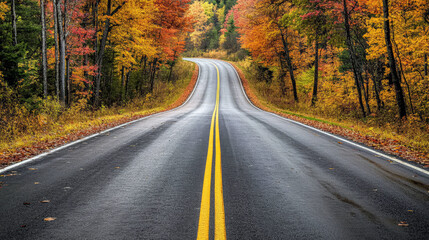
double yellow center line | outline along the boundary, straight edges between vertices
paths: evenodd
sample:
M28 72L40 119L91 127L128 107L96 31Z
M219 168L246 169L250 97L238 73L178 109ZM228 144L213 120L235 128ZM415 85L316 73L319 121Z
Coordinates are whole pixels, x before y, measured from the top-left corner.
M208 150L207 155L203 186L200 212L197 239L202 240L209 239L210 208L211 180L212 173L213 151L215 147L215 177L214 190L215 200L214 204L215 214L215 232L214 239L219 240L226 239L225 220L222 180L221 159L221 154L219 130L219 95L220 83L219 70L217 66L213 64L216 68L217 74L217 81L216 102L211 121ZM213 137L215 133L215 143L214 145Z

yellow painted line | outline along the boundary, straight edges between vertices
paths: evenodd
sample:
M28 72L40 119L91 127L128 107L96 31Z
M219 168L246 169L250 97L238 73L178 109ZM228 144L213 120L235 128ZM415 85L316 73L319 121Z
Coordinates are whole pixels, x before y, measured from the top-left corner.
M223 195L222 179L221 158L220 138L219 135L219 116L218 109L217 107L216 120L216 151L215 174L215 190L214 188L215 194L215 240L221 240L226 239L225 220L224 204Z
M215 189L214 187L215 195L215 240L221 240L226 239L225 220L224 204L223 195L222 177L221 162L221 149L220 145L219 122L219 93L220 83L219 70L217 66L215 65L217 72L217 88L216 105L217 103L216 112L216 130L215 139L216 151L215 174Z
M217 109L217 105L213 112L210 129L208 150L205 169L203 186L201 203L199 220L197 240L204 240L209 239L209 230L210 208L210 197L212 168L213 150L213 136L214 132L215 114Z
M214 145L215 145L215 181L214 187L215 203L215 240L226 240L225 217L222 181L221 158L221 153L219 127L219 95L220 83L219 70L217 66L213 64L216 68L217 72L217 81L216 102L211 121L208 150L207 155L203 186L200 212L197 239L200 240L209 240L210 208L210 201L211 181ZM215 144L213 142L213 136L215 132Z

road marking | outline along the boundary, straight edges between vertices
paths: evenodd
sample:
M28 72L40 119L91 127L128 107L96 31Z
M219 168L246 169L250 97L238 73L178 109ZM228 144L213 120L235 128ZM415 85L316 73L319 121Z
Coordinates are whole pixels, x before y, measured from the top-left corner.
M202 195L199 220L198 231L197 239L209 239L209 229L210 207L210 197L212 169L213 149L213 143L214 125L217 106L216 106L212 116L210 131L209 138L209 142L206 162L206 166L204 176Z
M217 106L216 111L216 151L215 174L215 239L217 240L226 239L225 220L224 206L223 195L222 178L221 161L221 155L219 121L219 95L220 83L219 70L217 66L213 64L216 68L217 72L217 91L216 102Z
M219 95L220 83L219 70L217 66L213 64L216 68L217 72L217 81L216 102L214 110L212 115L209 138L209 141L204 178L201 203L197 239L200 240L205 240L209 239L210 208L211 177L212 173L213 157L213 151L215 148L215 181L214 186L215 204L215 240L221 240L226 239L225 220L222 180L221 159L221 153L219 127ZM215 144L213 141L213 135L215 135Z

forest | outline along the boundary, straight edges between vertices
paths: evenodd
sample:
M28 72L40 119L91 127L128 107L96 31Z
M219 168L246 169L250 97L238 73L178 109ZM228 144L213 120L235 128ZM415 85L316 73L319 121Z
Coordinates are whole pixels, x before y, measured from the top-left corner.
M0 0L0 133L1 149L7 152L8 144L22 136L36 134L42 129L61 132L64 128L54 126L74 121L78 118L92 119L146 106L159 106L160 102L171 101L171 97L184 89L183 74L190 79L192 65L181 60L181 56L218 58L231 61L243 72L256 96L270 109L338 125L378 139L389 139L395 143L392 152L402 151L401 145L419 152L423 158L428 158L429 150L429 1L423 0L146 0Z
M196 18L197 26L190 36L192 50L185 53L194 56L202 56L231 60L242 70L257 98L265 109L290 116L314 120L343 128L338 134L342 135L349 131L358 132L361 136L353 139L407 158L411 150L417 150L421 159L428 159L429 147L429 84L428 66L429 44L429 2L425 0L385 0L381 1L369 0L237 0L230 9L210 1L195 1L191 6L196 9L213 9L204 16ZM213 29L220 29L214 38Z

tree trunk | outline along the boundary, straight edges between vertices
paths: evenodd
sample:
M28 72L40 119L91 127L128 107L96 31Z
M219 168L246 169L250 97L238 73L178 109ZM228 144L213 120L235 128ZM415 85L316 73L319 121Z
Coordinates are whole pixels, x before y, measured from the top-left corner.
M316 35L315 46L315 59L314 68L315 66L314 73L314 78L313 91L311 103L311 106L315 106L315 104L317 100L318 81L318 77L319 59L319 53L318 40ZM316 34L317 36L317 31Z
M125 68L126 67L122 66L121 71L121 102L124 102L124 97L125 93L124 95L125 77Z
M147 62L147 58L145 55L142 60L144 60L144 62L142 70L142 75L138 85L138 91L142 97L143 95L143 85L145 78L146 68Z
M286 75L285 70L284 56L280 53L278 53L279 57L280 69L279 78L281 90L282 97L285 97L286 95L287 90L285 80Z
M380 66L380 62L378 61L374 62L376 63L366 62L366 71L371 75L371 79L373 84L374 97L375 96L377 104L377 110L380 111L382 107L382 102L380 98L380 89L381 91L380 85L381 87L380 75L378 71L378 70Z
M104 23L104 28L102 37L97 53L96 63L98 67L98 73L95 78L96 82L95 95L94 105L98 107L100 100L100 92L101 74L103 58L108 35L111 29L110 26L110 18L107 18ZM108 0L107 5L107 9L105 15L109 16L113 16L126 2L126 1L122 2L122 4L118 6L112 11L112 4L111 0Z
M373 79L374 94L375 94L377 105L377 110L380 111L382 106L380 97L379 88L377 84L377 80L375 79Z
M154 85L155 76L156 70L157 58L155 58L152 63L152 67L150 73L151 71L150 80L150 92L153 93Z
M15 0L12 0L11 6L12 22L12 34L13 46L16 46L17 44L17 30L16 21L17 23Z
M125 97L126 101L128 99L129 85L129 79L131 71L127 71L127 72L125 80Z
M359 77L360 75L360 71L357 65L357 61L352 41L350 30L349 19L349 15L347 5L347 0L343 0L344 16L344 22L346 33L346 43L348 47L350 53L355 81L356 87L357 88L359 104L364 118L365 116L366 118L366 114L363 103L362 96L360 81L361 77Z
M366 109L367 107L367 113L370 114L371 114L371 111L369 103L369 81L365 81L367 82L362 82L362 86L364 94Z
M399 115L401 119L407 116L406 109L406 105L405 103L403 91L401 86L400 79L397 69L394 55L392 45L390 33L390 26L389 15L388 0L383 0L384 25L385 40L389 62L389 65L392 77L392 80L395 90L397 105L398 105Z
M59 33L59 44L60 48L59 53L59 68L60 96L60 101L65 107L66 95L65 97L66 85L65 77L66 73L66 49L65 36L65 32L63 22L62 6L61 2L65 3L63 2L66 0L59 0L57 4L57 8Z
M170 69L168 78L168 82L172 81L171 80L173 70L174 64L175 66L175 62L174 60L172 64L170 64Z
M95 30L95 33L93 43L94 54L93 55L93 61L95 65L97 65L98 51L98 12L99 0L97 0L92 3L92 14L93 26ZM97 81L97 75L93 76L93 81L92 88L90 89L94 89L94 83L98 82ZM93 94L91 97L93 101L94 106L95 104L95 97ZM97 70L97 74L99 71L100 70Z
M71 105L71 91L70 68L70 60L68 56L66 59L66 75L67 91L67 102L66 100L67 106L69 106Z
M90 78L87 70L85 70L84 73L84 77L86 81L84 81L84 85L85 87L84 86L85 91L88 91L89 93L90 89L89 78ZM89 58L87 53L84 57L84 64L85 68L87 68L89 64Z
M403 69L402 61L398 47L393 33L392 34L392 42L395 47L396 52L398 57L399 68L400 70L399 77L401 80L401 74L407 89L409 100L411 112L414 113L414 108L412 100L411 92L410 87L409 85ZM392 25L392 29L393 31L393 27Z
M59 28L58 19L58 15L57 6L58 2L57 0L53 0L53 9L54 27L54 31L55 51L55 76L56 96L58 100L59 98L60 93L59 86L59 77L60 79L59 70L59 39L58 35Z
M294 98L295 102L298 102L297 90L296 86L296 82L294 74L292 60L290 56L290 54L289 45L281 28L279 26L279 28L281 35L283 46L285 54L286 61L288 66L290 76L292 84Z
M42 35L42 70L43 86L43 90L44 98L46 99L48 95L48 91L47 74L47 64L46 35L46 30L45 11L45 4L44 0L41 0L40 4L41 6L41 15Z

